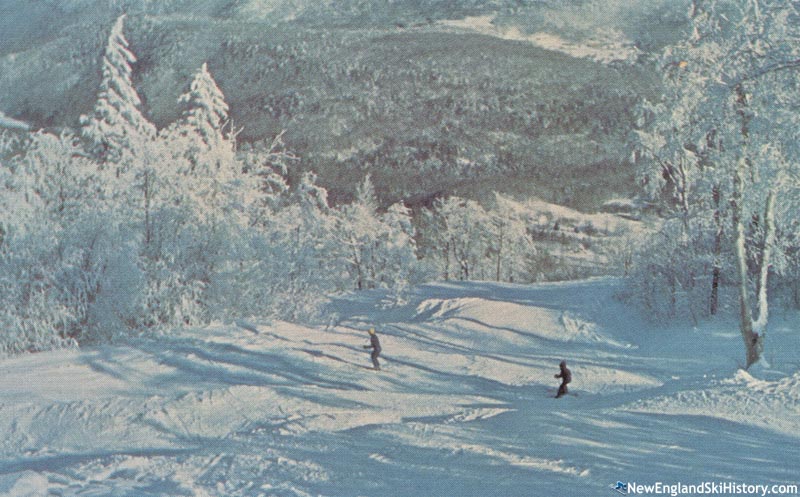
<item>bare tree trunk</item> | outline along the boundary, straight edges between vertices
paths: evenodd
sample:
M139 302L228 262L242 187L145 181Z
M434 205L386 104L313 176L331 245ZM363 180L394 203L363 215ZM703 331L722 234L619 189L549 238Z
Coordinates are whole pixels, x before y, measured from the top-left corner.
M735 179L734 221L736 229L736 254L739 280L740 306L740 327L745 346L746 356L746 368L759 361L763 353L766 327L768 320L768 278L771 261L771 248L774 242L775 233L774 220L774 212L775 196L774 191L769 191L765 204L765 228L763 244L761 248L757 298L758 306L758 317L756 321L753 318L748 286L747 255L745 244L745 229L743 215L742 201L744 193L744 177L746 166L746 159L741 159Z
M740 329L745 346L746 358L746 368L757 362L760 357L759 337L754 331L750 303L748 283L747 253L745 243L745 228L743 218L744 175L746 167L746 160L741 157L735 178L735 183L733 205L733 212L735 232L735 251L737 263L737 270L739 293L740 321Z
M352 252L352 263L355 267L357 273L356 290L363 290L363 278L364 280L362 264L363 263L359 247L358 241L353 238L355 237L351 236L349 238L349 244L351 248Z
M669 278L670 292L670 314L675 315L677 311L677 290L676 277L674 274L670 274Z
M718 298L719 286L721 278L721 253L723 229L722 225L720 209L720 190L719 185L714 185L712 192L714 204L714 212L713 216L716 230L714 244L714 257L712 273L712 279L710 301L710 315L716 315L718 308Z
M454 238L452 243L453 247L453 253L454 259L459 263L459 279L462 281L469 281L470 277L469 248L468 246L459 244Z
M145 170L144 183L143 187L144 191L145 226L144 227L145 246L149 247L152 240L152 229L150 219L151 198L150 183L150 174L149 170Z
M377 279L376 268L377 264L376 259L376 254L378 246L378 242L376 240L370 248L369 256L368 260L369 264L367 268L369 273L370 280L368 283L368 288L375 288Z
M683 159L678 160L678 166L679 180L676 185L678 190L681 205L683 225L685 233L688 237L689 227L690 208L689 205L689 188L688 184L689 182L685 164Z
M444 252L445 261L444 276L444 280L447 281L449 280L450 266L450 243L449 241L445 243Z
M741 131L742 141L740 155L734 176L733 207L733 218L735 229L735 250L737 262L739 285L740 329L745 346L746 358L746 368L759 361L763 348L763 339L754 327L751 304L749 296L749 286L744 212L745 180L747 170L750 165L748 157L747 146L749 138L749 123L752 117L747 110L748 100L747 94L741 84L735 86L737 115L741 118ZM768 208L772 200L772 194L770 193L767 204ZM759 301L762 293L759 288ZM759 316L766 319L766 314Z
M462 251L460 255L458 256L458 260L460 265L461 273L461 281L469 281L470 277L470 272L468 256L465 251Z
M772 247L775 239L774 212L775 197L774 190L769 190L765 204L764 218L765 228L764 237L761 250L758 298L758 317L754 324L755 331L761 333L761 339L763 342L764 333L768 320L768 277L771 264Z
M501 275L501 262L503 246L503 232L500 233L498 250L496 264L496 281L500 283Z

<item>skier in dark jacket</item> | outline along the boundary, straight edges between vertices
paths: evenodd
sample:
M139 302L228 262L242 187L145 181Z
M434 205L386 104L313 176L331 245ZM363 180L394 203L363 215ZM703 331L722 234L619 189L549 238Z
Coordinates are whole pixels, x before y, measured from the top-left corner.
M370 336L370 345L365 345L364 348L368 349L372 348L371 359L375 370L380 370L380 366L378 361L378 357L380 354L382 349L374 328L370 328L368 332Z
M559 388L557 393L556 398L566 395L568 392L567 384L571 382L571 374L570 370L566 367L566 361L561 360L560 365L560 373L553 376L556 378L561 378L562 382Z

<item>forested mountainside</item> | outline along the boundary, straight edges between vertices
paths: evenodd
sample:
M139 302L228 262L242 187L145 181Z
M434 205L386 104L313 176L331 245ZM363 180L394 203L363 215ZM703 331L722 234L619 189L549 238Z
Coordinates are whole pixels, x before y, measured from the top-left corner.
M484 198L494 190L536 196L580 208L594 208L607 199L635 189L628 142L639 101L659 90L649 54L681 31L674 28L686 23L685 2L603 2L611 20L600 25L597 16L598 2L469 1L337 2L205 0L201 2L128 0L101 9L98 1L0 3L0 30L5 34L0 50L0 111L38 127L75 126L78 116L92 109L100 80L99 62L109 27L118 13L127 12L126 35L139 59L133 76L149 119L163 127L179 114L177 99L198 67L206 61L229 102L240 142L258 144L285 129L286 146L301 159L291 174L297 179L303 171L316 170L335 202L350 200L359 181L370 172L383 205L400 200L419 205L445 193ZM612 55L622 46L626 57Z

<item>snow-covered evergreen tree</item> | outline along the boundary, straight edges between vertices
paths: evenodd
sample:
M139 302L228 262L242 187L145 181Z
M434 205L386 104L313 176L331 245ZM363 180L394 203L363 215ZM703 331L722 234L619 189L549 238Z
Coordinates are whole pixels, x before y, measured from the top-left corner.
M356 199L351 204L343 205L339 210L337 222L337 233L341 256L353 281L353 289L360 290L374 288L397 288L406 286L414 269L416 257L416 245L409 211L403 204L395 204L384 213L378 212L378 203L371 179L368 174L357 190Z
M378 280L394 291L396 303L403 303L403 294L411 284L418 282L421 277L417 255L416 231L413 223L410 209L400 201L390 206L382 218L384 229L382 236L383 249L379 254L379 263Z
M328 199L328 193L326 189L318 184L318 180L317 176L314 172L308 171L303 174L300 181L293 199L301 206L306 217L318 217L323 214L330 215L330 207Z
M142 102L132 82L132 64L136 62L136 57L128 48L129 44L124 34L124 14L115 21L111 30L101 63L102 80L93 114L81 116L82 134L88 142L91 152L102 161L120 164L124 162L127 155L136 154L144 141L152 140L156 132L155 127L145 118L140 109Z
M241 238L251 219L251 206L258 198L258 177L246 173L245 163L236 155L235 135L224 132L228 108L223 95L204 64L191 82L189 90L179 99L186 107L180 120L162 131L135 163L137 173L135 186L144 194L145 230L142 265L148 281L148 289L143 312L146 326L161 324L197 324L207 322L214 314L230 277L230 268L240 249Z
M287 150L283 140L284 132L280 132L268 145L265 141L260 148L249 146L247 150L241 151L239 155L243 165L243 172L254 181L253 190L249 195L249 212L251 224L263 226L269 219L275 209L281 206L289 190L289 186L287 181L289 165L297 161L297 157ZM316 183L312 176L304 175L299 187L301 189ZM327 196L325 195L324 204L327 209Z
M377 210L377 203L374 188L368 174L358 187L355 202L341 207L338 225L338 231L348 269L352 276L354 289L360 290L376 287L375 261L380 229L380 222Z
M229 122L228 112L229 108L223 93L208 70L207 63L203 63L193 78L188 91L179 97L179 103L185 106L180 122L177 127L196 133L203 145L208 149L215 149L220 142L226 139L223 129Z
M224 95L209 72L205 62L194 76L186 93L182 94L177 101L183 108L181 119L161 131L161 137L171 144L169 148L175 161L181 163L176 167L188 178L201 179L205 178L226 181L226 176L237 175L240 171L241 165L236 163L235 154L236 143L235 134L230 130L226 133L223 129L229 124L228 107Z

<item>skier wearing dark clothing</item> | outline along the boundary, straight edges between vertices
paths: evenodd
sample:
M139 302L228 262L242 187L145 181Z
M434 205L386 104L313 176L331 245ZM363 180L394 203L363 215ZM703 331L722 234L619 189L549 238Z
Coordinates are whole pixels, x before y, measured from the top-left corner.
M571 374L570 370L566 367L566 361L562 360L560 364L560 373L553 376L556 378L561 378L562 382L559 388L557 393L556 398L566 395L568 392L567 384L571 382Z
M380 366L378 360L380 354L382 349L374 328L370 328L368 332L370 336L370 345L365 345L364 348L368 349L372 348L371 359L375 370L380 370Z

